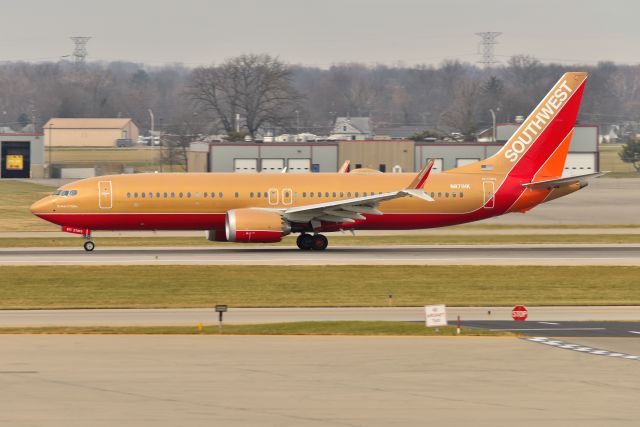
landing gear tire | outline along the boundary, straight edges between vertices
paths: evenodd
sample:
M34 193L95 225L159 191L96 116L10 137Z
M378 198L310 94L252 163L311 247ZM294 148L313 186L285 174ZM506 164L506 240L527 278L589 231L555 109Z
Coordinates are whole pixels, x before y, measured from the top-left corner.
M300 235L299 235L296 241L298 248L302 250L308 250L312 249L313 245L313 236L312 236L308 234L302 234Z
M90 252L94 250L95 246L94 242L90 241L86 241L83 246L84 246L85 251Z
M312 249L320 251L320 250L324 250L327 248L328 244L328 240L325 236L320 234L317 234L312 237Z

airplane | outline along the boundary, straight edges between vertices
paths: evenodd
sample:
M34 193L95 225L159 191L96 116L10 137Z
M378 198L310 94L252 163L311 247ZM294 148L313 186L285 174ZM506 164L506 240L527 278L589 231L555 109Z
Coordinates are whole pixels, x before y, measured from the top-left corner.
M399 173L387 174L355 169L350 172L348 163L337 173L286 174L188 173L158 173L103 176L80 180L63 186L31 206L32 214L61 226L63 231L83 235L85 251L92 251L95 246L91 236L92 230L205 230L207 240L246 243L277 243L288 234L299 233L296 242L300 250L325 250L329 240L321 233L360 230L408 230L447 226L481 220L513 212L525 212L540 204L572 193L586 186L587 179L601 174L561 177L564 167L587 76L586 72L568 72L562 76L508 141L495 155L483 160L439 173L430 174L434 162L429 160L418 174Z

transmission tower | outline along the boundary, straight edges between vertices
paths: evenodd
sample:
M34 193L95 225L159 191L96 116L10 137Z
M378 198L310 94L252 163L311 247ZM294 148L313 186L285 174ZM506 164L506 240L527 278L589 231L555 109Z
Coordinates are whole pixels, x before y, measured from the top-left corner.
M73 56L77 65L84 64L86 58L88 54L86 46L91 37L79 36L69 37L74 42L75 46L72 56Z
M495 39L503 33L500 32L479 32L475 34L481 38L482 52L482 59L478 62L482 64L486 67L489 67L498 62L495 58L494 53L494 47L497 43Z

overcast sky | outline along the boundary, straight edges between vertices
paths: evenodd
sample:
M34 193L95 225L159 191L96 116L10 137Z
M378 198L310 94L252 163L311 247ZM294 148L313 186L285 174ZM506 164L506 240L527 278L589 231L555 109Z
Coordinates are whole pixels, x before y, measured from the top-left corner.
M519 1L515 0L441 0L181 0L177 1L143 0L30 0L4 2L0 24L0 61L21 60L34 61L55 60L72 51L71 35L93 36L88 45L89 60L126 60L156 65L179 62L192 66L212 63L242 53L271 53L288 62L326 67L335 63L355 61L370 64L437 64L447 58L474 62L479 59L478 38L474 33L480 31L501 31L495 51L498 60L504 61L508 56L521 53L532 55L546 62L579 63L591 64L603 60L632 64L640 63L640 2L629 0L590 1L558 0Z

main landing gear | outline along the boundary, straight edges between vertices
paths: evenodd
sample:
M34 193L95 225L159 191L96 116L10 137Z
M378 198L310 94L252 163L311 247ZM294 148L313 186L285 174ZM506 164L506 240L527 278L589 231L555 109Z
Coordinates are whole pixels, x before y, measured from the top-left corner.
M87 241L83 244L85 251L90 252L94 250L95 246L94 242L90 240Z
M303 233L299 235L296 242L299 249L304 250L325 250L328 245L328 240L325 236L321 234L316 234L312 235Z

